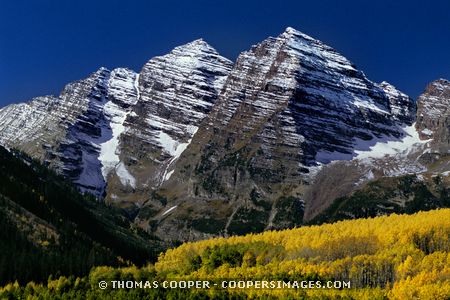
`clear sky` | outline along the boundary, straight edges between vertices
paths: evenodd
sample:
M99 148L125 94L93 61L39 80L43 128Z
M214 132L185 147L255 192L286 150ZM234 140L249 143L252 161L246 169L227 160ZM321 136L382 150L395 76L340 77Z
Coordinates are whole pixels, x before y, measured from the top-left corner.
M145 62L153 56L164 54L176 46L202 37L226 57L235 60L238 54L269 36L276 36L289 25L320 40L333 47L357 65L372 80L379 82L385 80L390 82L414 98L422 92L428 82L442 77L450 80L450 1L383 0L373 1L362 0L258 1L232 0L186 1L88 0L0 0L0 107L9 103L25 101L35 96L50 94L58 94L66 83L83 78L100 67L127 67L139 71Z

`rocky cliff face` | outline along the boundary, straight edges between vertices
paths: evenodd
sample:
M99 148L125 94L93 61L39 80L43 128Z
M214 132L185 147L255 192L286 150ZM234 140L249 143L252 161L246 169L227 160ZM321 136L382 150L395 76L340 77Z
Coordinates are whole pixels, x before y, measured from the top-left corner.
M448 140L446 114L449 82L442 80L432 83L418 101L418 116L415 124L416 103L387 82L378 84L371 81L346 58L330 47L292 28L288 28L276 38L269 38L242 53L234 65L201 39L176 48L168 54L150 59L139 73L121 68L110 71L102 68L85 79L67 85L60 96L38 97L25 104L11 105L0 110L0 144L20 148L64 174L82 188L115 205L127 209L130 217L143 228L169 240L190 240L223 234L238 234L301 225L305 219L311 219L329 206L336 197L347 195L368 181L380 177L427 171L436 154L442 159L444 152L430 146L429 138L441 145Z
M111 71L101 68L86 79L67 84L59 96L38 97L28 103L8 106L0 111L1 126L0 141L4 145L21 149L35 157L42 160L75 182L82 190L103 197L106 185L106 175L112 164L116 163L112 157L117 149L117 126L122 126L123 120L131 104L136 101L136 92L132 82L137 75L130 70L118 69Z
M231 62L218 54L212 47L202 40L197 40L176 48L169 54L151 59L143 68L139 75L138 84L139 99L124 124L127 129L120 138L121 144L121 167L126 174L117 174L121 184L113 184L109 186L109 200L141 204L148 201L150 192L161 185L165 180L169 179L174 171L177 159L189 144L200 123L210 111L214 104L232 66ZM150 202L147 206L148 210L150 205L160 209L161 203ZM118 179L113 177L109 180L119 183ZM130 178L127 185L125 178Z
M8 106L0 110L0 143L6 146L19 148L48 164L72 180L84 191L92 193L101 198L106 197L107 201L132 204L146 202L148 191L158 186L171 175L176 160L186 147L196 130L198 124L210 110L231 68L231 62L221 56L203 40L198 40L176 48L169 54L150 60L139 74L127 69L119 68L112 71L102 68L85 79L67 85L59 96L38 97L28 103Z
M381 139L402 139L406 134L403 127L410 126L414 119L415 106L412 100L387 83L375 84L345 58L330 47L289 27L280 37L266 40L240 55L224 86L216 105L200 127L191 144L183 154L171 179L163 184L157 195L168 198L168 207L156 219L160 233L171 231L178 238L189 235L198 238L218 230L226 234L236 234L273 228L282 228L301 224L304 204L303 197L304 192L319 167L334 160L351 159Z
M448 130L449 124L447 120L449 115L450 99L450 82L444 79L439 79L429 84L423 94L417 99L417 119L416 128L419 133L421 139L433 139L435 143L444 143L448 145L450 141L450 138Z
M447 177L450 173L449 152L449 136L448 109L450 97L450 82L444 79L439 79L429 84L422 95L417 99L417 113L415 125L404 128L407 134L404 138L398 140L384 141L379 141L368 151L358 153L354 160L337 162L322 168L315 177L313 183L305 194L306 206L304 220L310 220L326 208L331 206L336 199L350 197L360 189L366 189L365 185L368 181L383 182L396 182L395 178L390 178L408 174L413 177L417 176L418 182L448 183ZM391 205L377 201L373 201L372 205L376 205L382 211L401 211L406 208L405 203L409 201L417 207L425 204L417 200L418 196L402 200L405 196L402 191L397 191L390 196L392 198ZM342 205L343 215L347 214L356 216L355 211L351 212L345 210ZM440 196L438 192L434 192L434 197L443 197L442 190ZM365 203L360 203L363 207L367 208ZM399 206L400 210L394 209Z

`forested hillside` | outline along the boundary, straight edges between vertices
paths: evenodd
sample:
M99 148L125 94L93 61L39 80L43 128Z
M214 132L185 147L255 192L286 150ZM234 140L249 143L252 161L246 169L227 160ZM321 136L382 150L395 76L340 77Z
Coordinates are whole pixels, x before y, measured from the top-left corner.
M392 213L411 213L430 210L440 208L450 207L450 180L447 173L441 174L426 173L422 174L411 174L395 177L385 177L367 182L362 188L358 189L351 194L337 199L323 212L308 222L310 224L318 224L335 222L340 220L373 217L381 215L388 215Z
M268 232L228 238L220 238L185 244L161 254L155 265L149 265L143 268L132 267L124 268L100 267L93 269L86 278L62 277L40 285L30 283L26 285L10 284L0 289L0 297L43 297L113 299L190 299L242 299L246 298L323 299L448 299L450 295L450 209L441 209L409 215L394 215L365 219L351 220L317 226L310 226L289 230ZM351 289L223 289L213 288L208 290L198 289L112 289L100 290L97 284L102 280L109 282L113 280L150 281L177 280L181 279L197 279L218 282L225 280L258 280L291 281L312 280L321 282L339 280L351 282Z
M87 275L92 266L103 265L119 266L131 263L140 265L153 260L161 250L161 243L138 228L133 227L126 217L119 211L106 206L89 195L83 195L69 182L22 153L14 151L10 152L0 146L0 283L5 283L16 280L20 282L35 281L46 281L49 276L71 275L80 276Z

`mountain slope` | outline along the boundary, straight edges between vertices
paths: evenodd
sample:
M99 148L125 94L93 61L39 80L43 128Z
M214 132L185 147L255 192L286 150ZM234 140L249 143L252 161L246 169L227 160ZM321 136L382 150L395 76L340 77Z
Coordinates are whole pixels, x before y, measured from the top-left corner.
M74 82L67 85L58 97L50 96L36 98L28 103L9 106L0 110L0 141L2 145L18 148L42 161L70 179L82 189L99 197L103 195L106 184L105 179L102 174L102 168L108 168L110 162L108 158L107 149L114 153L117 149L110 149L117 137L113 135L113 130L120 121L137 93L128 87L136 76L132 71L121 69L110 71L102 67L86 79Z
M450 136L447 129L446 121L449 115L446 104L449 100L450 90L450 81L440 79L429 84L423 94L419 96L417 103L417 121L411 126L405 128L408 135L401 139L388 141L381 139L366 151L361 152L351 161L334 162L321 169L315 177L305 196L306 205L305 212L305 220L309 221L322 212L326 216L330 216L330 211L323 212L328 206L332 210L336 209L336 204L331 205L336 199L344 197L344 202L348 201L353 203L352 207L345 205L340 207L341 215L354 215L356 208L361 213L368 208L366 201L355 202L351 199L359 199L352 196L354 192L360 189L365 190L365 182L379 179L383 182L396 182L397 178L389 179L384 177L393 177L408 174L414 177L417 175L422 185L426 185L427 195L434 194L432 202L439 206L448 206L448 203L443 205L441 192L445 190L448 185L447 177L450 171L450 167L448 154L449 148L448 141ZM400 212L404 211L405 207L399 207L394 203L387 210L382 208L389 202L390 196L383 200L376 196L370 201L374 205L378 205L381 209L375 208L375 211L387 213L395 211ZM428 197L423 198L423 194L418 196L424 201L410 203L410 209L418 210L425 208ZM439 188L434 187L432 183L437 178L444 178ZM395 188L397 194L403 194L403 188ZM407 203L413 198L400 200ZM386 186L382 185L388 190L392 190L391 186ZM322 221L327 217L321 216ZM372 195L377 193L368 193Z
M329 223L341 220L373 217L395 213L413 213L419 211L426 211L437 208L450 207L449 184L449 180L446 176L436 175L432 176L411 174L395 177L385 177L368 182L349 195L335 199L330 206L307 223Z
M0 220L1 225L0 278L3 283L11 280L27 281L32 280L37 281L46 280L49 275L65 274L78 275L86 274L92 266L104 264L113 265L122 265L126 260L141 264L153 259L164 246L161 242L132 225L117 209L109 208L98 202L91 196L82 196L73 185L24 154L17 152L10 152L0 147Z

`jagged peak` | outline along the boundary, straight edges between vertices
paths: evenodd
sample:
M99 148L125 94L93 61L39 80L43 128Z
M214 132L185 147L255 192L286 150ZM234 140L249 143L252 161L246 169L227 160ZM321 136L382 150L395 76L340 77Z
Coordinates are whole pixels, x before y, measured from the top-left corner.
M426 87L424 92L426 93L432 91L443 90L450 89L450 81L446 79L442 78L440 78L430 82Z
M93 80L97 81L98 80L102 81L108 77L112 71L105 67L100 67L99 69L94 72L91 73L86 77L85 78L76 80L69 83L65 86L63 90L67 89L66 88L78 83L83 82L87 80Z
M438 78L440 79L435 80L430 83L432 85L450 85L450 81L446 79L442 78Z
M424 94L442 94L449 95L450 93L450 81L446 79L442 78L433 81L428 84L425 89Z
M125 67L117 67L119 68L115 68L111 71L111 75L117 75L115 76L122 74L126 75L127 74L136 74L136 71L133 70L129 68Z
M203 38L199 38L197 39L192 41L186 44L201 45L206 45L210 46L209 45Z
M386 81L382 81L379 85L381 86L385 86L394 87L393 85Z
M217 50L208 43L204 40L204 39L200 38L187 43L176 47L170 52L172 53L180 51L187 51L185 50L196 52L213 52L216 54L218 54Z
M96 71L91 74L91 76L94 75L102 75L106 73L110 73L111 72L108 68L101 66L103 67L101 67Z
M292 27L288 26L285 30L284 32L289 33L298 33L299 31Z
M284 32L274 39L276 43L280 43L287 44L296 54L301 56L308 52L313 56L321 59L326 62L325 67L333 66L338 68L357 71L360 78L366 78L363 72L358 70L356 66L349 60L347 58L332 47L323 42L308 35L292 27L287 27Z
M279 45L283 43L296 43L298 38L305 40L309 44L315 44L320 45L324 48L330 48L321 42L303 33L292 27L287 27L283 32L276 37L270 36L264 40L252 46L251 49L255 49L262 45ZM244 51L240 54L245 54L249 51Z
M179 65L189 67L194 67L199 66L198 61L218 60L226 64L232 64L232 61L220 55L216 49L214 48L204 40L200 38L174 48L169 53L151 58L144 66L143 70L144 69L153 64L158 63L162 61L167 61Z
M292 27L287 27L278 37L274 38L268 38L276 41L274 42L283 42L289 45L293 48L298 49L303 49L302 51L310 52L315 53L326 52L333 53L341 57L341 59L345 61L345 64L351 65L355 69L357 68L350 61L337 51L333 48L325 43L306 34Z
M325 45L320 41L296 29L292 27L287 27L284 32L281 33L278 37L278 38L285 39L291 39L295 37L299 37L305 40L319 44Z
M382 81L381 83L377 84L386 94L388 97L391 96L391 98L397 98L399 97L406 98L410 99L411 102L413 102L412 98L411 98L406 94L399 90L397 87L386 81Z
M395 91L401 94L405 94L403 93L397 89L394 85L386 81L383 81L377 85L386 91Z

